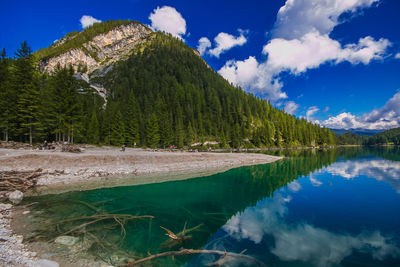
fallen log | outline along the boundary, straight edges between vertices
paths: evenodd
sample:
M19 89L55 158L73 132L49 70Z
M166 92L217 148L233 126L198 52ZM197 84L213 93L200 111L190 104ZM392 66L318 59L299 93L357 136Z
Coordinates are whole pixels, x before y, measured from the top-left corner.
M252 263L252 266L265 266L264 264L253 257L240 253L235 253L223 251L215 250L205 250L188 249L184 249L177 251L170 251L152 255L149 255L148 257L137 260L131 260L126 264L120 266L123 267L133 266L149 261L163 257L173 256L171 257L178 256L198 254L212 254L219 255L222 257L217 261L207 265L211 266L215 265L220 266L219 264L240 259L248 261Z

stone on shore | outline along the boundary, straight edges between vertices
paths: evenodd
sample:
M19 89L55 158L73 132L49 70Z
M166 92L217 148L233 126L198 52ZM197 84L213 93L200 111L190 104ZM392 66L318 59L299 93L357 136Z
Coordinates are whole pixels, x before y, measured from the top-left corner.
M9 200L14 204L18 204L22 201L23 197L24 196L22 192L18 190L16 190L12 192L9 195Z

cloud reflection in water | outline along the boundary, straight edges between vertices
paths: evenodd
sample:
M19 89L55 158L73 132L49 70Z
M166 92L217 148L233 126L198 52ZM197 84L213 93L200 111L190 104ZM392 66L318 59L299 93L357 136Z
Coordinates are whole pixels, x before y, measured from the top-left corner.
M369 232L362 232L358 235L354 235L343 233L336 233L317 227L305 222L299 222L291 224L287 223L284 218L288 211L286 204L291 201L290 195L285 197L281 194L277 194L271 199L265 199L261 201L254 207L247 208L244 212L234 215L222 228L233 238L239 241L243 239L247 239L258 245L266 235L272 236L275 241L275 245L271 248L270 252L285 261L293 261L297 260L311 263L320 266L326 266L339 263L346 257L352 254L354 250L370 253L374 259L382 260L389 256L398 257L400 254L400 249L391 242L391 238L383 236L379 231Z
M341 162L337 162L327 167L323 170L333 175L337 175L349 179L355 178L362 175L371 178L388 183L400 194L400 162L396 161L392 161L383 159L360 159L358 160L350 160Z

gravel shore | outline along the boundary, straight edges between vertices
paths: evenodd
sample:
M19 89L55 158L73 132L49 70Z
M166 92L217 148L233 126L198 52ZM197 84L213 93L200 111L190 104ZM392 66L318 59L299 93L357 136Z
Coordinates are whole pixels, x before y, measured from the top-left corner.
M103 147L88 147L81 153L71 153L55 151L0 149L0 171L23 171L41 168L44 174L39 178L37 191L39 194L54 193L65 191L88 189L126 185L142 184L184 179L216 173L236 167L269 163L281 159L281 157L252 153L219 153L175 151L157 151L128 148L124 153L117 148Z
M22 242L24 237L21 235L15 235L12 230L10 225L11 217L11 209L14 207L10 204L2 204L1 202L0 207L0 266L35 266L36 260L36 252L30 252Z

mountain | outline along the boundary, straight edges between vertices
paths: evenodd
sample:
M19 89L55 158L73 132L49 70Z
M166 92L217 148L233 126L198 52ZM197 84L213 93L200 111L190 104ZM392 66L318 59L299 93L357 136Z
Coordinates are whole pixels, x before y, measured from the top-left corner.
M340 135L347 133L351 133L363 136L363 135L367 136L371 136L385 131L383 130L374 130L358 128L352 128L350 129L331 129L335 134Z
M12 119L0 123L0 132L14 140L46 140L71 141L98 144L120 145L125 143L129 146L167 147L173 145L180 147L206 142L218 147L266 147L335 145L337 136L330 130L295 117L275 108L269 103L232 85L217 73L201 58L196 50L168 34L152 31L141 23L133 21L108 21L103 23L96 23L82 31L69 33L58 42L31 55L26 43L20 48L25 52L11 61L2 59L2 67L5 71L5 81L0 86L0 93L5 96L3 103L21 103L15 107L10 105L10 110L0 109L0 114L16 114ZM31 67L37 62L40 73ZM24 88L17 82L23 78ZM0 116L11 119L10 115ZM24 71L28 65L30 72Z
M374 135L360 135L355 133L349 132L342 134L338 136L338 144L343 145L378 145L389 144L400 145L400 128L395 128L393 129L387 130L383 132L381 131Z
M48 48L38 50L35 54L37 55L40 61L39 67L41 71L53 72L59 63L62 67L71 66L77 71L85 70L84 72L91 72L108 66L115 62L125 59L130 55L132 49L139 44L145 42L152 32L148 27L136 21L131 21L109 21L102 23L95 23L90 27L81 32L71 32Z

